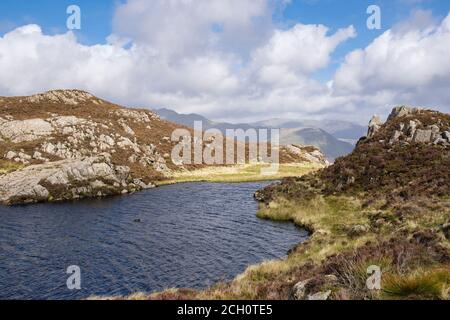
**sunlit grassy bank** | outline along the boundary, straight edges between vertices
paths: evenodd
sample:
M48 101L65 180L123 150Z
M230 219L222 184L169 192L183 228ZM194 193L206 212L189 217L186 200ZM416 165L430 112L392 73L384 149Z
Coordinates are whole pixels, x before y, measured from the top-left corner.
M258 164L247 164L245 165L239 165L220 167L209 167L193 171L177 172L167 179L159 182L158 185L162 185L186 182L217 182L232 183L258 181L264 181L277 180L285 177L296 176L301 176L308 173L322 168L322 166L310 164L281 164L277 170L270 174L264 174L264 169L270 168L270 165Z

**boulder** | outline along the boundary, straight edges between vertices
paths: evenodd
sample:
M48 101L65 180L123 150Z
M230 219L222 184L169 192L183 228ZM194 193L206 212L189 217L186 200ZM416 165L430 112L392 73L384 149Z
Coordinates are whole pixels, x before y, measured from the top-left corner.
M326 166L330 164L325 157L325 156L317 147L313 146L291 144L283 147L288 153L305 160L313 164L316 164Z
M306 291L307 290L306 288L307 284L312 280L310 279L302 281L301 281L294 285L293 290L293 298L296 300L305 300L307 296Z
M413 142L420 143L428 143L432 142L433 132L431 129L421 130L423 129L417 129L415 132L413 139Z
M348 229L347 234L351 237L357 237L366 234L369 230L370 229L368 226L362 225L354 225Z

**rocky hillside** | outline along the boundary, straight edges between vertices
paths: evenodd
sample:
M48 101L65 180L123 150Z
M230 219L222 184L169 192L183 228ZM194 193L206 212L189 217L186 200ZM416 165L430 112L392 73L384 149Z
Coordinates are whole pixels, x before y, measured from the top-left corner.
M393 203L422 196L432 196L441 197L450 195L450 115L428 110L416 108L397 107L393 111L384 125L376 115L370 122L367 137L361 138L354 152L347 156L337 160L334 165L328 167L318 173L299 178L287 179L281 184L265 190L267 197L272 198L273 192L289 198L297 198L307 195L312 195L318 192L329 195L337 195L341 194L362 196L368 201L380 198L385 198Z
M167 179L174 171L195 169L202 166L176 164L172 163L171 152L176 143L171 141L172 132L182 126L162 120L154 113L148 110L128 109L98 98L84 91L72 90L58 90L26 97L0 97L0 203L9 204L64 200L95 196L103 196L127 193L153 187L156 180ZM323 156L314 150L305 151L304 146L281 151L281 161L297 162L299 161L325 163Z

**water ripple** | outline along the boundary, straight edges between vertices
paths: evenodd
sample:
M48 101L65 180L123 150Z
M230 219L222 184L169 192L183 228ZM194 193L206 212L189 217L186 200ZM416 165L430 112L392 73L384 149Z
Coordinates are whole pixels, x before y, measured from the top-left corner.
M256 219L257 204L251 194L268 183L219 184L201 183L188 183L164 187L124 197L54 204L40 204L28 206L0 207L0 299L76 299L95 294L102 295L125 295L140 291L150 292L172 287L186 287L201 288L221 280L228 280L245 270L248 265L271 259L283 257L292 246L306 239L307 233L296 228L291 223L277 223ZM69 291L66 286L66 268L71 265L80 265L82 274L82 291Z

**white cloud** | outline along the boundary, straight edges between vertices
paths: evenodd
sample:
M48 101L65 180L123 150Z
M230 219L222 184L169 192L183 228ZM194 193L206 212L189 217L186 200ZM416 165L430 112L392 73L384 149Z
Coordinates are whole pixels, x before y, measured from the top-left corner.
M220 50L227 52L242 52L263 41L265 34L272 30L272 21L271 16L273 8L267 0L173 0L169 1L163 0L130 0L118 7L113 21L114 35L120 39L130 39L136 43L143 44L151 47L160 54L176 59L180 57L195 56L200 52Z
M320 68L326 67L329 63L330 55L339 44L351 37L355 37L355 31L353 26L340 30L332 36L327 36L329 29L322 25L307 25L297 24L292 29L286 30L277 30L269 41L269 43L255 52L254 58L258 66L287 66L301 73L310 73Z
M438 107L442 110L450 111L449 99L450 95L447 89L450 85L450 60L447 55L450 50L450 15L439 23L435 22L430 13L417 10L410 19L387 31L373 41L368 47L350 52L334 77L333 88L336 95L347 96L352 95L355 103L359 101L374 107L377 102L379 107L389 108L394 104L404 104L423 105L431 107Z
M239 120L250 120L272 117L332 116L364 121L375 112L386 113L394 104L407 104L435 106L448 111L450 98L450 61L447 57L450 46L450 15L442 21L436 21L430 13L418 11L407 21L392 28L377 38L367 47L349 53L331 81L325 84L313 79L314 72L327 67L337 46L355 36L356 32L352 26L331 32L323 25L295 25L288 29L279 29L271 22L274 9L286 2L279 0L243 0L238 2L217 0L199 1L188 0L154 1L131 0L118 7L114 21L114 32L109 38L109 44L89 46L80 44L72 33L50 36L44 34L39 26L31 25L20 27L0 37L0 95L23 95L58 88L80 88L112 101L132 106L173 108L181 112L197 112L216 119ZM131 47L121 47L127 41L131 41Z
M114 21L114 32L108 39L110 44L89 46L80 44L72 33L50 36L44 34L38 25L29 25L18 28L0 38L0 94L21 95L58 88L78 88L90 91L97 95L122 104L152 107L166 106L182 112L201 112L210 117L240 119L245 115L251 118L276 115L280 111L300 114L322 110L327 107L326 100L329 91L325 85L310 79L309 74L327 65L336 46L354 35L353 27L348 27L330 35L326 26L298 24L287 30L279 30L272 23L273 10L287 2L279 0L236 0L228 1L214 0L194 1L190 0L154 1L131 0L118 7ZM131 41L131 47L121 47L126 41Z

